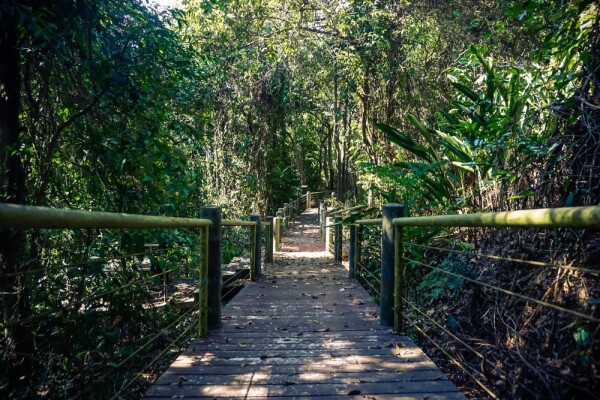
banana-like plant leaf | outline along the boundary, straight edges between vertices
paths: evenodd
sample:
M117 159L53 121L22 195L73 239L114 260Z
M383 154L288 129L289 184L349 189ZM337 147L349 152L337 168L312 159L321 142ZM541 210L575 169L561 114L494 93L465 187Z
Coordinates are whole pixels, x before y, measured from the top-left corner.
M441 140L441 144L448 149L457 156L460 160L465 162L469 162L473 161L472 157L469 154L470 151L468 146L461 139L441 131L437 130L434 132L439 136Z
M433 160L432 156L425 147L419 145L415 142L408 136L401 132L387 125L383 124L375 124L375 127L379 129L385 133L389 141L394 143L415 155L423 159L428 162L432 162Z
M416 127L419 132L423 135L429 145L433 147L434 144L430 130L421 124L417 119L417 118L410 114L409 113L406 117L409 122L414 126Z
M444 110L440 110L441 114L453 125L457 125L459 122L457 119L448 112Z
M470 89L462 84L455 82L450 83L458 90L466 96L476 103L480 103L482 102L478 95Z
M421 178L423 183L428 187L431 193L438 201L443 202L445 198L450 198L449 193L447 188L443 184L439 183L428 177L425 176Z
M469 164L471 163L465 163L456 161L452 161L451 164L457 167L473 173L475 172L474 168L470 165Z

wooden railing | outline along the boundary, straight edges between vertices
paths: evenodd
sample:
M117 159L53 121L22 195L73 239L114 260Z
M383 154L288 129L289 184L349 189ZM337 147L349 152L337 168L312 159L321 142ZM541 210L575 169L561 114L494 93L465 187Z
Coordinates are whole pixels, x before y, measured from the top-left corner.
M382 218L368 219L345 218L346 222L329 220L327 227L340 231L349 227L349 278L358 278L380 303L380 317L382 325L392 326L395 332L413 331L430 342L453 363L475 382L489 397L498 398L497 390L487 382L484 372L498 367L473 342L465 339L465 334L458 333L455 319L440 321L435 319L429 307L424 307L419 301L424 295L419 292L433 293L436 297L446 289L435 286L437 281L426 278L433 272L437 280L449 285L469 284L476 293L481 289L525 304L534 309L545 309L572 319L570 327L578 327L574 336L581 352L591 343L588 336L599 330L600 318L594 309L596 289L590 289L591 302L569 307L550 301L544 297L536 298L528 293L521 293L511 286L503 287L500 283L482 282L476 275L461 271L476 259L494 260L517 266L559 269L570 273L587 275L597 289L600 265L590 268L544 260L507 257L497 254L486 254L474 248L463 249L473 245L461 239L466 235L475 235L472 229L476 227L489 229L508 228L533 229L546 228L551 230L541 235L562 235L558 229L566 230L576 237L581 234L577 230L585 229L592 232L600 230L600 206L528 210L504 212L437 216L407 217L407 210L399 204L387 204L381 208ZM433 339L426 329L439 330L439 336L448 338L481 360L481 371L476 371L460 362L464 357L451 353L443 343ZM460 256L465 263L448 267L443 263L430 262L424 258L425 251L453 261L452 255ZM531 390L525 382L515 380L514 384L531 395ZM343 236L327 231L328 242L337 240ZM325 248L335 253L340 246L337 242ZM496 233L479 234L479 241ZM412 226L417 232L406 231ZM443 242L446 246L438 245L435 241ZM417 243L412 237L421 238Z
M102 347L106 336L103 332L90 339L89 349L69 349L84 354L92 354L102 348L105 355L97 371L89 371L80 388L62 388L64 396L70 397L81 390L91 393L98 390L107 379L119 387L118 396L125 392L171 350L179 348L193 335L206 336L209 329L220 327L223 289L221 266L223 230L248 229L249 234L242 244L250 254L250 279L255 280L261 275L263 250L265 263L272 262L276 239L281 243L282 218L266 217L263 222L260 215L251 215L248 220L222 219L220 207L201 207L200 218L181 218L58 209L7 204L0 204L0 229L24 230L28 238L42 238L53 246L61 246L54 238L83 237L81 254L69 255L59 250L44 253L42 259L24 261L15 266L5 266L0 275L2 279L24 279L29 281L27 291L36 293L26 315L15 311L12 317L6 314L2 329L30 330L35 342L42 342L34 336L40 333L49 336L41 325L56 324L55 332L60 332L61 320L69 319L80 328L90 324L92 320L103 326L127 336L109 349ZM293 204L294 210L286 209L287 222L302 211L310 192L297 198ZM126 314L130 308L138 314L136 321L149 321L155 330L129 325ZM147 352L161 343L158 355L148 358ZM44 360L44 354L31 354L26 356ZM121 307L124 311L113 316L111 310ZM102 322L105 315L111 315L111 321ZM48 285L49 278L61 282ZM47 386L59 385L47 379ZM65 364L60 368L79 369ZM87 368L86 362L79 360L80 366ZM51 285L53 293L44 293ZM53 358L61 351L53 349ZM2 293L5 299L12 293ZM112 380L119 375L119 382Z

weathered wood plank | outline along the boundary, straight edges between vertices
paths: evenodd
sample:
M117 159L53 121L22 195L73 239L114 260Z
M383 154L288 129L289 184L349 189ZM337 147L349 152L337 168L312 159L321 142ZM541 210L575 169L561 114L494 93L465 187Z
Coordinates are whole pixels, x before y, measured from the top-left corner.
M262 279L247 286L223 310L223 325L219 330L211 331L208 337L193 341L164 374L148 390L144 398L249 398L253 399L318 397L322 399L345 397L388 399L465 399L453 384L409 338L391 333L390 329L379 325L378 307L369 301L368 295L357 283L346 278L346 270L333 263L330 256L320 251L321 245L314 235L319 231L311 225L313 216L305 215L292 232L292 240L284 239L284 248L296 251L276 254L274 263Z

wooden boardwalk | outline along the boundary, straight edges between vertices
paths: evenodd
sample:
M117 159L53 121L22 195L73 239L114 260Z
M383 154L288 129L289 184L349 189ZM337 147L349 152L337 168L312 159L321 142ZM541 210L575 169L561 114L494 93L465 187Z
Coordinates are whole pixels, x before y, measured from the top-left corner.
M348 397L375 399L465 399L463 395L416 345L407 337L393 334L379 324L377 305L370 303L367 293L354 281L348 280L346 270L333 262L318 238L318 217L313 209L302 215L295 227L285 235L283 251L275 254L275 263L267 266L262 280L248 284L224 309L223 327L206 338L193 341L171 366L146 392L145 399L162 398L300 398L317 397L321 399Z

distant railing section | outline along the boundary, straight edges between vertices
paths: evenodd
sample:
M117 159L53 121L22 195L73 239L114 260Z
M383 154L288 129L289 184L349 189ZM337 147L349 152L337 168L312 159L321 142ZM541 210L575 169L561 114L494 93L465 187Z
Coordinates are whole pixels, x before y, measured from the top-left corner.
M443 307L443 297L461 287L468 287L472 303L485 293L497 293L493 297L502 304L523 302L522 310L530 315L527 320L530 325L542 308L552 315L561 314L570 320L570 326L581 354L589 350L590 336L597 332L600 322L597 311L600 264L590 268L544 260L508 257L496 254L485 254L464 237L476 235L474 228L490 229L507 228L532 229L546 228L552 230L538 235L557 237L546 242L551 243L569 235L578 238L581 234L579 229L600 230L600 206L513 211L509 212L417 217L406 217L407 210L399 204L387 204L381 208L382 218L368 219L352 218L348 212L324 212L326 248L335 253L339 247L334 231L348 226L350 230L349 276L360 281L369 292L379 297L381 324L393 327L395 332L412 331L426 339L476 383L490 397L499 398L499 390L489 380L489 376L498 375L498 382L511 380L510 384L528 395L535 395L524 379L508 378L507 372L499 373L498 364L504 362L487 349L494 346L493 338L470 337L463 322L450 315L440 320L439 316L445 314L430 306L437 301ZM576 276L585 276L594 289L588 289L588 299L579 305L568 307L551 299L557 299L557 280L548 280L550 287L542 290L543 296L537 298L527 293L520 293L515 282L508 278L500 276L498 285L481 281L471 265L475 259L502 262L510 266L515 275L521 268L547 268ZM464 351L479 359L478 368L466 365ZM522 327L516 325L506 329L516 338L523 336ZM523 358L524 367L532 374L536 373L531 364L536 361ZM332 215L345 214L344 220L332 220ZM475 324L494 317L483 315ZM515 324L519 318L507 315L508 320ZM439 332L438 341L430 334L431 330ZM578 387L579 393L590 394L584 387ZM457 357L455 347L462 347L463 352ZM480 233L477 237L482 240L491 235ZM549 373L559 381L561 374ZM506 349L506 354L516 357L514 353ZM538 252L547 254L546 249L540 248ZM428 258L442 260L431 263ZM559 384L572 385L572 381ZM557 229L568 230L562 234ZM553 368L545 365L538 368Z

